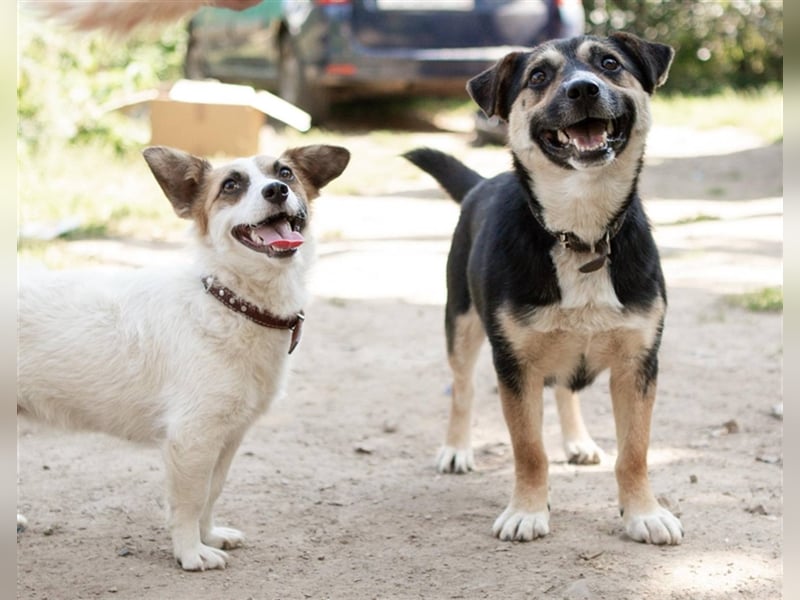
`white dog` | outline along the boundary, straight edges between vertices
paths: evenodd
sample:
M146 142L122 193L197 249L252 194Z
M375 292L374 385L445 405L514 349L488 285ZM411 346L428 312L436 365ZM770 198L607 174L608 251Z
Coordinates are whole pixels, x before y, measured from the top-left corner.
M179 217L194 220L197 240L197 260L192 267L142 269L92 275L61 272L20 281L19 310L18 412L59 426L104 432L137 442L162 443L166 469L169 522L176 559L186 571L226 567L226 549L241 545L243 533L213 524L212 512L234 455L247 429L280 392L287 372L287 357L299 340L307 294L304 282L315 252L308 227L309 204L323 186L342 173L349 160L349 151L336 146L316 145L287 150L280 158L256 156L214 168L205 160L168 147L147 147L143 156Z

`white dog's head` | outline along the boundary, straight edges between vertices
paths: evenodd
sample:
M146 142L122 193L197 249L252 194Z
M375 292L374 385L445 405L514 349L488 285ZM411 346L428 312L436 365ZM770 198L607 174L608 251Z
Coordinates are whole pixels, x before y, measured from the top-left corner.
M305 241L303 235L309 216L309 202L319 195L319 190L342 173L349 161L350 153L342 147L326 145L312 145L287 150L278 158L262 155L239 159L214 169L207 160L176 149L160 146L146 148L143 153L149 167L179 217L194 220L199 236L217 249L230 250L253 261L267 261L274 264L288 263Z

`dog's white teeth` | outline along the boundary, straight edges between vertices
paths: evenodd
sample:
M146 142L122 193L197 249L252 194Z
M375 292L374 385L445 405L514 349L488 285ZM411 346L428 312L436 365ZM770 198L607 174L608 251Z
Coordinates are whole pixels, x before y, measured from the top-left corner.
M608 134L612 134L614 128L613 123L610 119L607 123L606 128L606 133Z
M561 130L557 130L557 136L559 143L565 145L569 144L570 140L570 138L565 131Z
M593 144L584 144L586 140L582 140L579 138L570 139L570 143L580 152L590 152L606 148L608 144L607 137L607 132L604 131L600 139Z
M263 244L264 240L256 233L255 228L251 228L250 233L250 238L253 243L258 244Z

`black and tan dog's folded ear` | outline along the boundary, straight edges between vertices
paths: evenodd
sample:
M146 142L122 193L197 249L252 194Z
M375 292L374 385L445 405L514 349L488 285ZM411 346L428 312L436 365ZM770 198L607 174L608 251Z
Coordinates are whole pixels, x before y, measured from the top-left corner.
M664 84L667 80L668 72L675 54L674 48L655 42L649 42L627 32L614 32L609 35L609 39L620 44L630 57L637 62L641 72L640 80L646 92L652 94L656 88Z

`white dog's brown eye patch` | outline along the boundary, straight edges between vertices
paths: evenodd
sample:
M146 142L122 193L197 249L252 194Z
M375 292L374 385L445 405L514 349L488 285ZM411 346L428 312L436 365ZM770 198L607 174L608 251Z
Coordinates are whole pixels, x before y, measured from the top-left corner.
M238 201L241 196L247 192L250 184L250 179L247 173L234 170L223 174L218 178L217 193L214 200L226 203L234 203Z

